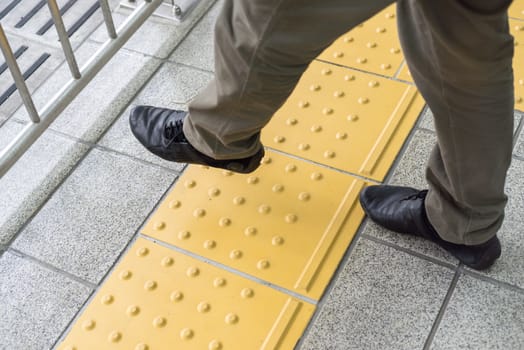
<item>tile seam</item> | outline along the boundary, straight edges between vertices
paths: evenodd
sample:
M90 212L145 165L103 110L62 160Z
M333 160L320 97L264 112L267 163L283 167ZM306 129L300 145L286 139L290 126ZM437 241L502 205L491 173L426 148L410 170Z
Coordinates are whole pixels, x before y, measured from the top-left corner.
M57 130L51 129L47 129L50 133L68 140L73 141L77 143L82 144L93 149L95 149L130 159L142 164L145 165L172 173L177 174L181 172L146 160L114 149L110 147L104 146L97 143L90 142L82 139L62 132ZM26 125L26 124L15 118L12 122L22 125ZM186 164L184 163L177 163L180 164Z
M468 269L464 269L463 274L468 276L482 281L493 285L499 287L524 295L524 288L514 285L504 281L499 280L493 277L488 276L478 272Z
M123 50L130 52L137 53L150 57L155 58L162 61L167 62L176 63L169 60L174 52L186 38L190 35L193 30L206 16L211 10L218 0L202 0L209 2L205 6L207 7L199 16L198 20L193 23L191 27L187 28L184 34L170 52L166 56L165 58L153 55L148 55L133 49L122 47L122 51ZM168 19L162 19L151 17L149 18L153 18L153 23L155 19L157 24L164 24L166 25L171 24ZM105 43L92 38L88 38L91 42L99 44ZM116 13L116 12L120 6L118 4L112 11L112 13ZM95 29L97 30L101 27L105 25L103 21L100 26ZM94 31L90 33L90 35L94 33ZM181 23L177 23L178 26Z
M389 247L408 254L415 257L431 262L438 265L452 270L456 269L456 265L421 253L401 246L395 244L381 239L364 233L361 237L369 240Z
M268 146L263 146L268 150L289 157L298 161L302 161L306 163L324 168L333 171L337 172L344 175L348 175L358 179L365 182L371 182L377 184L381 183L374 179L368 178L362 175L350 172L322 163L316 162L307 158L303 158L297 155L285 152Z
M93 290L93 291L72 317L70 321L62 331L53 344L51 348L55 348L62 341L85 310L91 303L97 293L114 271L115 267L120 263L124 256L128 254L133 245L140 236L140 231L145 223L148 221L150 216L155 212L162 201L166 198L170 191L173 184L177 181L178 177L177 176L164 192L160 199L154 206L138 227L134 234L129 241L124 247L117 257Z
M462 265L460 264L456 269L452 281L437 315L435 319L429 334L424 344L423 350L429 350L432 343L440 325L450 301L456 288L459 279L462 274Z
M394 79L400 82L404 82L404 80L398 78L402 70L407 64L407 62L405 58L404 57L400 64L397 70L393 76Z
M227 265L192 252L160 240L153 238L142 233L140 233L141 238L142 238L166 248L197 260L201 262L228 272L261 285L268 287L274 290L299 300L317 306L318 301L288 289L246 273Z
M383 75L368 71L349 66L343 65L328 61L316 58L315 61L321 62L325 64L328 64L342 68L355 71L366 74L371 75L389 80L393 81L397 83L401 83L406 85L409 86L415 86L415 84L410 82L407 82L403 80L398 80L397 78L389 76Z
M93 147L88 147L82 155L80 155L78 160L73 164L71 168L56 185L49 193L45 199L38 205L34 211L26 220L20 227L18 230L8 242L6 247L10 247L32 221L40 212L43 208L67 180L79 166L91 151Z
M353 238L341 259L340 262L332 275L329 281L316 306L316 308L311 318L301 336L297 342L294 350L299 350L305 340L306 337L309 333L313 327L319 316L324 304L327 302L327 299L331 292L335 287L336 282L338 278L347 264L350 258L353 251L357 245L360 240L367 225L367 220L364 219L360 224Z
M61 269L49 263L32 256L21 251L17 249L11 247L5 251L15 255L20 258L34 263L48 270L64 276L87 287L91 289L91 290L96 288L96 284L86 280L71 273Z

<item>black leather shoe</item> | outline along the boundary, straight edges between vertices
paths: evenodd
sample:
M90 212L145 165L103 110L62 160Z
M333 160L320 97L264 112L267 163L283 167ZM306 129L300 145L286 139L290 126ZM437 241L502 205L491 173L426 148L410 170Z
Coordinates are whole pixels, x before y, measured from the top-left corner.
M250 173L257 169L264 154L264 149L262 148L254 155L250 157L239 159L217 160L207 156L195 149L188 141L185 137L183 131L183 121L188 112L148 106L137 106L130 112L130 127L135 137L152 153L166 160L184 163L198 164L225 169L240 173Z
M427 217L424 204L427 190L420 191L413 188L381 185L382 186L369 186L360 192L360 202L364 210L371 220L384 227L393 231L422 237L437 244L450 253L467 266L477 270L485 269L492 265L501 254L500 240L495 236L483 244L475 245L461 245L445 241L441 238L432 226Z

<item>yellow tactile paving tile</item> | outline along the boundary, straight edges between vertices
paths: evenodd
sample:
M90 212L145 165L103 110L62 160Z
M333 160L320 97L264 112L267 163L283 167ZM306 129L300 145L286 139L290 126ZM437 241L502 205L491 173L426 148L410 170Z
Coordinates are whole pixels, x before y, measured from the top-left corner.
M262 132L262 138L265 145L282 151L350 172L362 175L379 181L383 180L424 106L424 102L414 86L369 74L314 61L302 77L298 85L288 100Z
M509 9L509 16L513 18L516 18L524 20L524 1L522 0L514 0L512 4Z
M406 62L404 62L398 75L397 74L397 79L412 83L413 83L413 79L410 72Z
M318 59L362 70L392 77L396 74L403 60L400 44L397 33L396 24L396 14L395 5L392 5L387 8L338 39L318 57Z
M125 256L76 322L58 349L63 350L102 350L106 349L147 350L175 349L198 350L292 349L303 332L314 310L315 306L260 284L194 259L144 239L139 239Z
M179 247L292 291L318 300L325 289L365 215L358 203L358 194L365 183L343 173L273 152L267 152L261 167L251 174L245 175L197 166L190 166L142 230L144 234Z
M524 111L524 22L510 19L510 28L511 32L514 37L515 48L513 62L514 77L515 87L515 109L522 111Z

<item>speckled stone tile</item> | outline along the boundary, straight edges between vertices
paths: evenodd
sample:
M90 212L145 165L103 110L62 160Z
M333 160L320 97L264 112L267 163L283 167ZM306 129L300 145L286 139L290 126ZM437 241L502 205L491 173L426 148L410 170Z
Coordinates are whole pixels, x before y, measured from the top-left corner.
M58 273L47 269L35 263L6 251L0 258L0 329L1 349L50 349L61 333L88 297L91 292L89 288Z
M524 158L524 130L521 129L519 134L516 140L514 150L514 154L522 158ZM524 116L524 113L522 112L518 112L522 115L520 116Z
M88 146L46 131L0 181L0 191L1 195L0 204L0 246L8 244L22 226L41 205L87 150ZM12 121L7 121L0 129L0 149L2 149L23 129L23 125Z
M524 227L524 219L522 216L524 209L524 184L522 180L524 177L524 161L514 159L509 171L507 180L506 191L508 197L508 203L503 224L498 234L502 247L502 255L490 269L480 272L495 279L523 288L524 290L524 232L522 228Z
M168 57L176 46L178 45L199 20L213 4L216 0L201 0L197 6L182 23L176 23L175 21L164 19L157 17L150 17L134 35L124 46L126 49L142 53L146 55L164 59ZM115 26L120 26L127 18L131 12L130 10L119 8L113 15ZM105 42L108 38L105 26L101 25L91 36L92 40L99 42Z
M169 60L210 71L214 71L214 28L217 17L223 5L223 1L217 1L210 10L192 30L189 34L175 50L173 54L169 58Z
M419 124L418 127L426 129L433 131L435 131L435 128L433 120L433 115L432 111L428 108L424 111ZM515 110L514 113L514 132L516 132L518 127L519 126L522 119L523 113Z
M458 260L438 245L421 238L409 235L401 234L385 229L368 219L367 220L366 226L363 232L365 234L376 237L399 246L419 253L453 265L458 265Z
M212 78L211 74L206 73L193 69L168 62L164 64L152 79L137 96L130 106L123 112L115 123L104 136L99 143L101 145L138 158L178 171L183 170L184 164L165 161L160 158L155 156L145 149L135 138L131 133L128 120L130 111L134 106L143 104L169 108L187 110L187 102L191 100L207 83Z
M510 290L467 276L461 276L447 308L431 346L433 350L478 349L523 349L524 343L524 293L520 293Z
M123 156L101 151L94 149L87 156L24 229L13 244L16 249L93 283L98 283L114 262L158 201L175 179L174 175L155 166L148 166Z
M204 72L188 67L169 62L165 62L162 66L155 74L154 76L143 89L133 102L136 104L147 104L171 108L176 108L182 104L184 105L190 102L213 78L213 74Z
M419 128L423 128L428 130L435 131L435 129L433 119L433 114L431 110L426 105L426 109L423 112L420 118L418 125Z
M395 167L392 175L388 183L392 185L408 186L420 189L428 188L425 178L425 172L430 153L437 141L436 137L434 133L422 130L416 130L405 151L401 156L400 160Z
M512 219L524 222L522 215L524 211L524 184L523 180L524 172L524 161L514 158L508 172L506 180L505 191L508 198L508 202L506 208L506 212Z
M422 349L447 292L453 276L453 271L369 240L361 239L358 243L347 262L337 277L333 288L320 309L317 317L310 326L300 349L305 350L332 349L342 350L357 349Z

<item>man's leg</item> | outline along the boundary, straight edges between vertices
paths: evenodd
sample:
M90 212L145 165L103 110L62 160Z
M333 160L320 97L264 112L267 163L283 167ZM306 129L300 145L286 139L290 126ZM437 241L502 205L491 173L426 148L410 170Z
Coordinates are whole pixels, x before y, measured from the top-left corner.
M399 33L405 56L415 82L434 114L438 141L431 155L426 172L430 191L418 191L414 189L388 186L368 188L360 195L363 207L371 218L392 230L422 236L438 244L469 266L480 270L489 266L500 256L500 243L495 235L502 222L507 198L504 193L505 176L511 160L513 124L513 80L512 67L513 41L509 31L506 10L511 0L398 0Z
M271 117L286 100L310 62L338 37L393 2L392 0L326 0L322 1L312 0L226 0L216 25L215 38L215 78L207 88L195 98L189 107L189 115L184 124L184 133L191 144L201 152L216 159L225 159L247 157L255 154L260 147L260 131L269 121Z
M453 243L472 245L484 243L496 234L502 222L507 199L504 193L504 183L511 158L513 135L513 74L512 69L513 39L509 33L507 10L511 0L401 0L398 4L400 34L408 64L414 80L433 112L438 140L427 166L427 178L429 190L426 200L426 207L429 220L442 238Z

